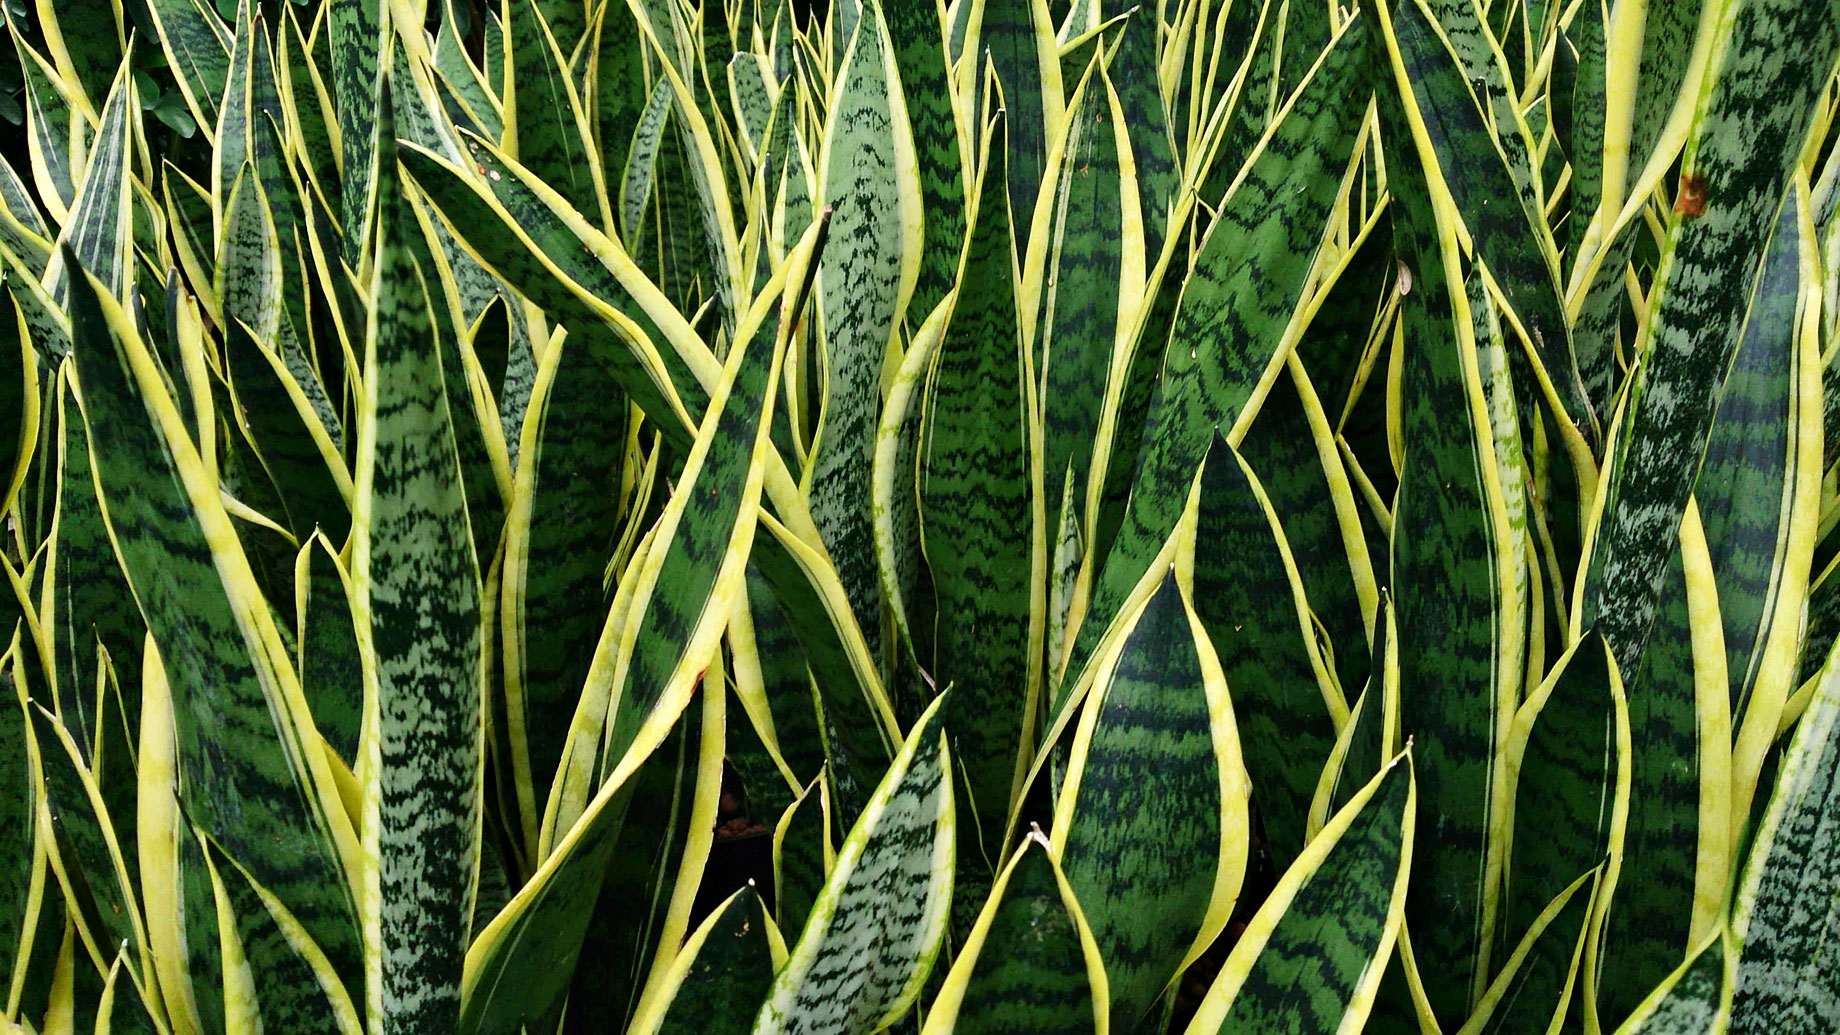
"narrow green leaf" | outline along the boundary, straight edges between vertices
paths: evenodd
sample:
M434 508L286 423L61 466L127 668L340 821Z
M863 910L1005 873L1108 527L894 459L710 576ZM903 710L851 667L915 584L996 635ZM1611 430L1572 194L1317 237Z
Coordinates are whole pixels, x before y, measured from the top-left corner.
M146 9L152 18L159 42L180 92L196 123L212 140L219 120L219 110L228 78L232 39L216 12L198 0L150 0Z
M1772 225L1769 214L1782 194L1788 171L1840 46L1840 3L1754 0L1736 6L1695 113L1681 174L1683 202L1670 217L1665 256L1648 300L1650 315L1637 349L1645 358L1633 380L1606 474L1585 584L1580 590L1582 621L1574 624L1599 627L1623 668L1633 670L1654 619L1668 552L1708 436L1721 385L1740 341L1745 302Z
M505 151L566 199L577 210L609 227L612 218L605 208L606 191L584 111L569 71L566 32L579 37L582 25L562 26L554 36L537 0L507 0L506 65L500 95L505 98L503 140ZM553 12L572 6L578 16L583 9L579 0L546 4Z
M686 942L665 979L666 987L650 1020L641 1017L630 1030L636 1035L745 1035L751 1023L745 1005L763 1000L771 988L777 957L785 954L783 944L774 952L778 935L758 893L749 885L720 904Z
M122 64L91 147L89 160L59 244L73 249L84 269L94 271L117 299L126 297L132 271L130 267L132 226L130 213L133 116L139 103L128 64ZM57 304L66 304L68 278L73 274L55 253L44 278L47 291Z
M1400 929L1416 831L1416 784L1409 754L1399 756L1355 794L1287 870L1242 933L1187 1029L1189 1035L1251 1031L1327 1032L1357 1030L1363 1025Z
M1616 1035L1722 1035L1728 1028L1733 1006L1732 989L1735 951L1721 935L1702 946L1664 980L1641 1004L1628 1020L1616 1030Z
M1831 1030L1840 1020L1840 982L1828 958L1840 917L1833 890L1840 881L1840 853L1833 848L1840 829L1840 789L1832 778L1840 762L1840 658L1830 650L1814 698L1785 751L1770 804L1758 828L1737 896L1731 930L1742 947L1737 967L1735 998L1731 1007L1731 1029L1736 1032L1765 1031L1804 1035Z
M925 1032L964 1035L1069 1035L1092 1032L1107 1017L1108 1007L1105 973L1092 933L1046 838L1036 832L1026 839L1000 874L928 1015Z
M1346 721L1347 707L1317 649L1310 611L1284 529L1258 478L1224 439L1217 436L1201 474L1195 569L1196 607L1233 691L1236 717L1246 730L1245 763L1253 781L1269 852L1283 866L1304 848L1306 819L1323 758L1328 757L1338 727Z
M189 440L145 346L121 311L88 276L71 277L72 330L98 483L115 546L174 691L174 716L180 766L179 788L192 819L284 905L352 987L360 973L358 928L346 868L356 851L355 838L331 792L331 781L292 666L214 485Z
M1285 333L1304 288L1359 132L1367 96L1354 85L1364 74L1365 19L1357 18L1345 27L1260 151L1206 236L1184 287L1148 421L1124 522L1101 571L1062 690L1063 699L1122 602L1146 570L1176 522L1194 472L1218 430L1238 442L1268 379L1286 353ZM1152 358L1165 343L1147 338L1144 345Z
M368 220L377 232L359 414L351 565L359 646L372 667L367 673L364 805L367 1004L373 1030L407 1033L452 1028L459 1020L461 974L479 853L481 737L480 575L476 566L439 343L424 277L405 240L418 231L402 194L396 167L390 84L386 83L380 113L376 208Z
M922 234L917 184L912 179L914 144L892 46L877 0L869 0L855 31L825 130L821 171L822 204L832 210L830 239L818 281L827 374L820 433L811 462L810 508L872 651L880 641L879 591L870 508L873 454L883 357L892 348L917 275Z
M913 730L841 848L797 944L756 1017L752 1030L758 1035L798 1032L802 1035L864 1035L881 1030L905 1014L921 991L943 940L952 891L955 826L951 759L941 718L950 692L937 697Z
M997 118L987 130L986 163L956 292L952 321L933 357L918 481L922 539L937 601L933 679L955 688L955 746L987 857L999 854L996 838L1009 814L1025 737L1029 740L1039 666L1035 659L1040 632L1033 620L1035 557L1043 546L1033 516L1026 369L1019 329L1006 177L1005 119Z

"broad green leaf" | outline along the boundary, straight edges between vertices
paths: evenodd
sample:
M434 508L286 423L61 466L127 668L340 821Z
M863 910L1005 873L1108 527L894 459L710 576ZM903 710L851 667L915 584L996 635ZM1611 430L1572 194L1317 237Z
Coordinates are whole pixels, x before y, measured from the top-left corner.
M1840 856L1832 847L1840 827L1840 791L1832 778L1840 759L1840 656L1830 650L1815 696L1784 753L1769 807L1763 815L1739 886L1731 930L1740 946L1730 1024L1734 1032L1766 1031L1794 1035L1827 1031L1840 1022L1840 984L1830 963L1831 944L1840 925L1840 907L1835 898Z
M249 976L226 974L226 1025L235 1025L239 1012L247 1018L245 1023L264 1032L301 1033L335 1031L343 1035L357 1035L361 1026L356 1009L337 980L328 961L295 920L267 889L212 842L204 840L209 869L218 889L217 905L226 971L237 969L237 954ZM254 993L242 1011L238 1009L238 992ZM246 990L236 988L244 979L250 982Z
M933 356L917 481L922 539L937 601L935 658L922 660L938 684L955 687L955 745L976 820L975 836L985 841L985 857L1001 857L995 839L1008 815L1026 740L1031 742L1041 629L1034 619L1037 591L1034 566L1045 548L1032 507L1028 367L1018 324L1017 282L1007 205L1004 119L997 118L986 132L986 163L959 276L951 322Z
M1470 89L1477 72L1463 58L1464 41L1487 40L1468 5L1439 4L1439 8L1462 12L1452 20L1474 31L1445 37L1459 53L1448 51L1423 0L1395 4L1392 23L1400 60L1411 87L1407 117L1432 153L1423 157L1449 194L1462 225L1458 232L1474 249L1511 307L1506 311L1523 340L1542 396L1567 424L1561 430L1569 437L1584 436L1578 450L1597 439L1596 421L1574 358L1553 255L1542 214L1525 209L1512 174L1512 160L1502 152L1503 142L1516 139L1516 126L1490 125ZM1486 41L1469 60L1495 70ZM1490 90L1486 75L1481 90Z
M1057 801L1052 839L1067 877L1084 908L1110 981L1110 1023L1120 1031L1132 1030L1152 1010L1165 988L1223 929L1240 888L1247 856L1249 790L1225 680L1206 633L1171 571L1133 619L1128 635L1084 702Z
M1070 1035L1104 1029L1109 1010L1104 965L1083 914L1047 840L1038 831L1027 838L999 874L927 1016L924 1032L966 1035Z
M1393 760L1338 812L1285 872L1238 939L1186 1031L1192 1035L1215 1032L1268 1031L1325 1032L1361 1030L1400 929L1416 831L1416 783L1409 753Z
M72 333L98 486L116 549L172 686L180 791L191 819L292 914L350 988L360 975L358 927L348 872L355 863L356 838L339 804L293 667L219 496L181 422L148 350L120 308L87 276L71 277Z
M775 918L780 928L802 930L823 887L829 865L835 854L830 837L830 794L826 780L820 773L781 816L774 829L772 851L776 914Z
M706 350L690 356L677 352L678 339L666 339L653 321L660 318L675 322L674 336L695 334L612 240L601 236L552 192L532 186L524 170L482 141L469 140L470 163L487 171L479 182L432 153L410 146L402 150L402 162L460 240L486 268L583 339L595 356L609 367L622 388L669 437L686 444L697 413L707 404L698 367L711 361ZM638 299L629 291L635 287L646 294Z
M968 33L967 50L974 54L974 83L978 92L968 99L970 112L1001 107L1006 111L1010 206L1017 221L1015 231L1019 251L1026 247L1029 228L1025 215L1033 212L1047 172L1049 141L1063 121L1065 104L1055 26L1046 0L986 0L959 6L971 8L973 22ZM986 61L1001 84L1001 99L984 97ZM980 152L973 157L980 162L985 158Z
M1632 750L1629 709L1621 676L1600 637L1588 632L1558 663L1536 692L1518 708L1507 746L1506 779L1514 784L1513 833L1500 944L1512 947L1530 932L1538 916L1567 889L1567 875L1588 872L1608 858L1605 883L1613 887L1621 860L1629 803ZM1556 988L1541 988L1538 993L1550 1002ZM1583 986L1595 992L1595 982L1586 977Z
M22 959L30 950L29 924L34 920L34 899L42 895L43 863L33 835L41 788L36 776L26 698L15 673L19 640L12 629L6 632L12 650L0 663L0 778L5 781L5 793L0 795L0 866L5 866L0 881L0 974L6 975L6 987L13 988Z
M1317 647L1311 615L1285 530L1258 477L1224 438L1216 438L1204 464L1200 480L1194 576L1195 609L1217 654L1233 698L1235 719L1246 732L1241 746L1257 800L1266 844L1275 864L1287 866L1305 846L1307 816L1322 767L1348 714L1347 706Z
M467 955L460 1032L514 1032L523 1022L548 1015L568 986L570 973L553 962L576 957L619 834L628 783L675 726L719 643L719 635L743 586L744 563L754 532L761 481L759 456L779 372L783 340L771 348L757 340L733 349L679 483L652 533L641 571L636 564L631 580L648 580L643 597L629 586L616 600L609 618L627 618L626 626L604 629L541 833L546 852L536 873L498 916L475 937ZM705 736L720 736L723 693L704 695ZM634 649L643 630L648 649ZM668 566L676 578L659 577Z
M99 713L96 688L99 659L105 652L117 671L138 672L145 628L111 546L92 472L89 435L66 366L59 380L57 443L59 482L52 548L45 562L46 585L40 606L54 658L55 698L57 712L80 747L83 762L92 764L105 717Z
M952 767L942 715L951 692L937 697L913 730L840 849L796 946L777 975L752 1027L756 1035L796 1032L806 1035L868 1035L898 1020L912 1006L929 974L944 937L953 884L955 821Z
M824 334L825 392L809 477L810 508L872 650L880 640L879 592L870 509L871 472L881 376L885 355L895 346L898 330L918 274L923 233L912 136L893 48L877 0L868 0L838 78L838 93L825 126L820 172L821 204L832 209L830 237L819 273L818 288Z
M1729 10L1729 33L1720 41L1694 114L1681 171L1682 195L1669 219L1664 261L1650 290L1648 317L1637 350L1646 359L1633 375L1617 440L1607 463L1584 584L1578 594L1579 627L1596 624L1625 670L1633 670L1654 619L1668 552L1705 446L1724 376L1739 344L1746 299L1773 223L1768 217L1783 193L1792 157L1805 132L1813 104L1840 53L1840 4L1786 0L1750 0Z
M323 534L316 534L299 549L294 572L297 646L302 687L317 727L327 743L349 767L357 764L363 708L363 684L362 663L353 616L350 573L335 547Z
M476 566L438 336L425 278L406 241L418 231L400 189L389 83L381 99L375 209L367 221L377 233L358 420L351 563L353 614L366 671L363 806L367 1010L373 1030L409 1032L454 1026L459 1019L461 974L478 864L481 744L480 576Z

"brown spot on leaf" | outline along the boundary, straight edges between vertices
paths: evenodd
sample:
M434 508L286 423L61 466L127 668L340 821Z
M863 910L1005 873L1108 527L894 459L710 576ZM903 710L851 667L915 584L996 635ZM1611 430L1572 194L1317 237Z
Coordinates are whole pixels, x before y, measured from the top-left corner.
M1704 213L1708 198L1708 189L1704 179L1691 175L1683 175L1680 180L1674 211L1688 218L1697 218Z

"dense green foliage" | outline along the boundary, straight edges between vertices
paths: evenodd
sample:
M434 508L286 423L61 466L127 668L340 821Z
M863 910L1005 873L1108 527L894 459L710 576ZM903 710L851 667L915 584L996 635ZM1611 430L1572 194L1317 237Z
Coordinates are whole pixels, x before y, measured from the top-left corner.
M0 153L0 1032L69 1035L372 1035L1241 1033L1827 1035L1840 1023L1840 306L1840 0L506 0L45 0L5 6L13 52L0 69L17 135Z

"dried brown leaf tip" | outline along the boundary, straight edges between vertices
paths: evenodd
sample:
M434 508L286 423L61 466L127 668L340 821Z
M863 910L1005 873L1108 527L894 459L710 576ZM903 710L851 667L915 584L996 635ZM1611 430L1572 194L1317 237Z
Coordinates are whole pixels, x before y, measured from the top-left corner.
M1674 211L1690 218L1696 218L1704 213L1708 197L1708 188L1703 178L1692 175L1683 175L1680 180Z

